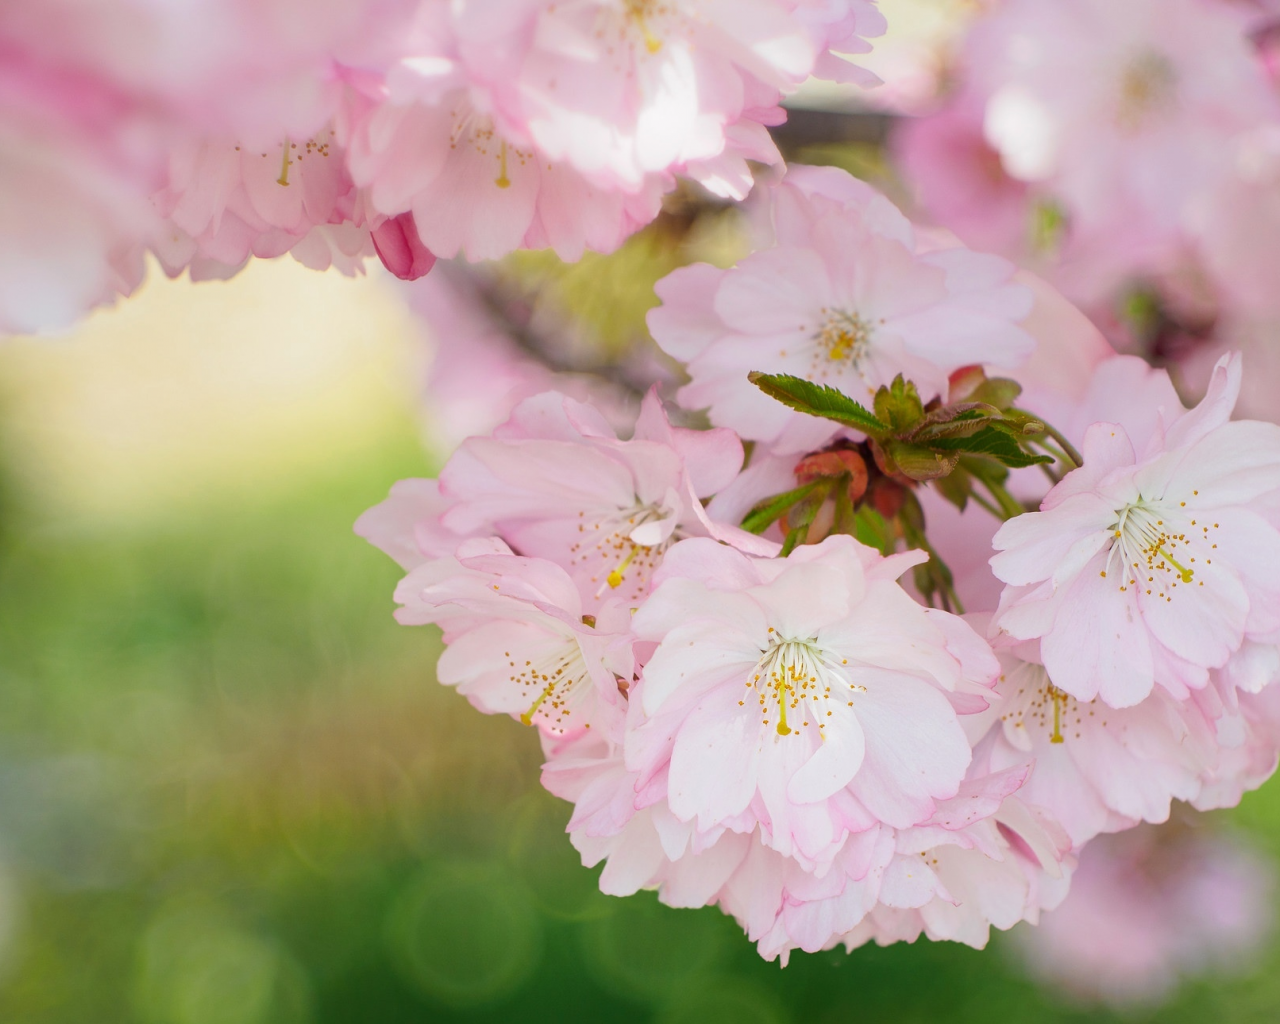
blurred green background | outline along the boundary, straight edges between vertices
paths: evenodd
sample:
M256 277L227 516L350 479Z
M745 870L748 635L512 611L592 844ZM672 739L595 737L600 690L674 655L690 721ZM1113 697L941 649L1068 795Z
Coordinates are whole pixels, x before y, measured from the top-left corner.
M537 739L514 721L482 716L431 679L438 634L392 622L395 565L351 534L351 522L399 477L431 474L441 458L425 444L416 406L422 351L398 296L382 279L347 281L285 264L260 264L225 285L153 281L141 296L64 340L12 343L0 351L0 421L4 471L0 493L0 1021L38 1024L393 1024L428 1021L653 1021L661 1024L1109 1020L1109 1012L1076 1006L1026 980L1004 940L985 952L933 944L794 957L786 970L761 961L733 923L715 911L670 911L648 896L622 901L600 895L563 834L569 807L539 790ZM1130 1011L1128 1020L1264 1022L1280 1020L1280 944L1234 977L1190 982L1167 1006ZM1272 785L1228 817L1273 856L1280 855L1280 785Z

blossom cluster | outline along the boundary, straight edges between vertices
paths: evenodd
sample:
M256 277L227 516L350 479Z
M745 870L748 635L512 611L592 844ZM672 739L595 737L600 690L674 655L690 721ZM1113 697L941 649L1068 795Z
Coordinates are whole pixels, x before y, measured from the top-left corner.
M375 253L397 277L419 278L438 257L492 258L519 248L551 247L564 258L610 249L657 215L662 197L683 176L724 197L743 198L752 183L747 161L780 161L766 128L785 119L779 100L813 74L835 80L872 80L845 57L864 52L885 25L872 0L337 0L197 0L179 5L130 0L106 7L81 0L51 0L0 9L0 266L0 333L62 329L88 308L137 287L150 252L171 276L186 270L196 279L229 276L251 258L290 254L309 267L354 273Z
M1001 253L1046 277L1091 315L1117 346L1174 366L1191 390L1202 390L1221 353L1244 348L1266 379L1246 381L1241 403L1252 414L1276 419L1271 346L1264 343L1280 321L1274 269L1280 260L1280 81L1277 77L1280 13L1274 3L1245 0L1005 0L988 6L958 41L944 90L926 116L906 118L894 140L899 165L927 215L975 247Z
M610 895L653 889L672 907L718 906L736 918L764 957L929 937L985 946L991 929L1032 921L1064 900L1080 853L1094 837L1168 819L1175 800L1203 809L1231 806L1275 771L1280 740L1280 426L1230 419L1241 387L1241 357L1221 359L1202 403L1186 409L1164 371L1112 350L1091 323L1047 283L1007 261L919 231L886 197L840 170L794 166L758 200L755 249L728 269L694 263L663 278L648 323L654 339L688 374L670 406L651 389L630 429L618 429L616 410L551 389L522 398L501 425L462 442L435 480L403 480L356 527L408 571L395 592L401 623L438 625L446 643L436 674L482 712L507 715L537 730L546 756L542 785L573 804L569 837Z

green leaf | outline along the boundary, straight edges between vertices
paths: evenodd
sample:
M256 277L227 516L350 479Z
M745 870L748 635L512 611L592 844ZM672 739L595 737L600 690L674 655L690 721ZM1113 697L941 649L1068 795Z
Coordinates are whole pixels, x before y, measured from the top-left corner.
M962 511L966 509L973 487L973 479L968 473L964 472L962 467L958 466L956 470L945 477L937 479L933 485L936 491L945 499Z
M818 480L792 490L768 498L757 504L744 518L741 525L743 529L751 533L760 534L781 517L794 505L812 493L822 481Z
M868 505L862 505L857 511L854 521L854 536L859 542L876 549L886 556L894 552L896 541L892 530L889 524L880 513Z
M890 465L903 475L916 481L933 480L948 474L955 468L959 457L958 451L935 451L934 448L944 448L943 444L936 442L929 447L903 442L890 440L882 443L882 449ZM958 443L967 443L970 439L954 439Z
M956 407L940 409L929 415L906 439L916 443L928 445L934 440L942 438L968 436L983 428L986 424L999 421L999 410L985 404L972 407L965 407L953 412Z
M787 374L769 374L753 371L748 376L749 380L767 394L796 411L831 420L856 429L870 436L877 437L891 432L889 426L856 401L836 389Z
M788 514L786 521L788 526L794 528L803 527L807 529L815 520L818 512L831 493L837 481L830 478L824 478L816 482L812 492L793 505Z
M1011 468L1017 468L1053 462L1051 457L1034 455L1025 451L1009 433L989 425L969 437L939 439L931 443L933 448L988 456Z
M898 374L889 387L882 386L876 393L874 399L875 416L888 425L893 433L901 435L907 432L924 418L924 408L915 385Z

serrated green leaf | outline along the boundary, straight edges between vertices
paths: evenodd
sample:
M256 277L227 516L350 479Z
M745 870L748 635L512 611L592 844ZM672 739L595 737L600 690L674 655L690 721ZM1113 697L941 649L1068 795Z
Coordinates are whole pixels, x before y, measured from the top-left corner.
M742 521L742 528L750 533L760 534L781 517L793 506L813 492L821 481L814 481L794 489L768 498L754 506Z
M754 371L748 374L749 381L773 398L797 411L843 424L871 436L882 436L890 432L890 427L853 399L836 389L787 374L770 374Z
M936 449L988 456L1011 468L1018 468L1052 462L1052 457L1034 455L1025 451L1009 433L989 425L969 437L939 439L930 445Z
M967 410L947 419L940 419L924 423L911 433L907 439L914 443L930 445L935 439L968 436L982 429L987 424L993 422L992 417L1000 414L986 405L978 409Z

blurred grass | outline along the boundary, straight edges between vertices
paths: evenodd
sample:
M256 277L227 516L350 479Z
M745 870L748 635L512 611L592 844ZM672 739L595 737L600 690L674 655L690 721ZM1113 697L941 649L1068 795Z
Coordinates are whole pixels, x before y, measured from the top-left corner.
M70 486L57 469L108 458L84 421L48 423L11 404L8 441L59 454L49 477L29 457L13 459L0 511L0 1021L28 1024L416 1024L424 1022L654 1021L658 1024L1003 1021L1012 1024L1118 1019L1105 1012L1073 1007L1027 982L1006 953L932 944L795 956L786 970L761 962L735 925L715 911L671 911L648 895L622 901L600 895L562 833L569 808L538 789L536 738L511 720L481 716L431 679L438 635L395 625L390 615L397 568L351 533L351 522L399 477L431 473L411 410L412 355L384 337L384 385L323 375L295 391L294 412L314 425L310 434L255 419L255 471L236 478L231 457L162 459L169 403L132 409L142 426L95 485ZM1280 1018L1280 952L1274 947L1244 976L1190 984L1170 1006L1131 1013L1127 1020L1269 1022ZM49 360L80 381L70 348L0 358L0 379L11 396L33 377L60 394ZM1251 796L1232 819L1280 856L1280 789ZM207 428L257 414L217 390L208 400ZM388 299L360 284L350 295L383 327L396 319L371 307ZM268 337L222 352L249 373ZM110 346L134 344L125 335L94 356L102 387L112 386ZM168 383L197 394L199 360ZM305 372L307 347L277 338L288 349ZM347 413L317 414L336 393ZM333 317L337 331L365 321ZM156 326L135 309L138 331ZM234 364L219 372L235 388Z

